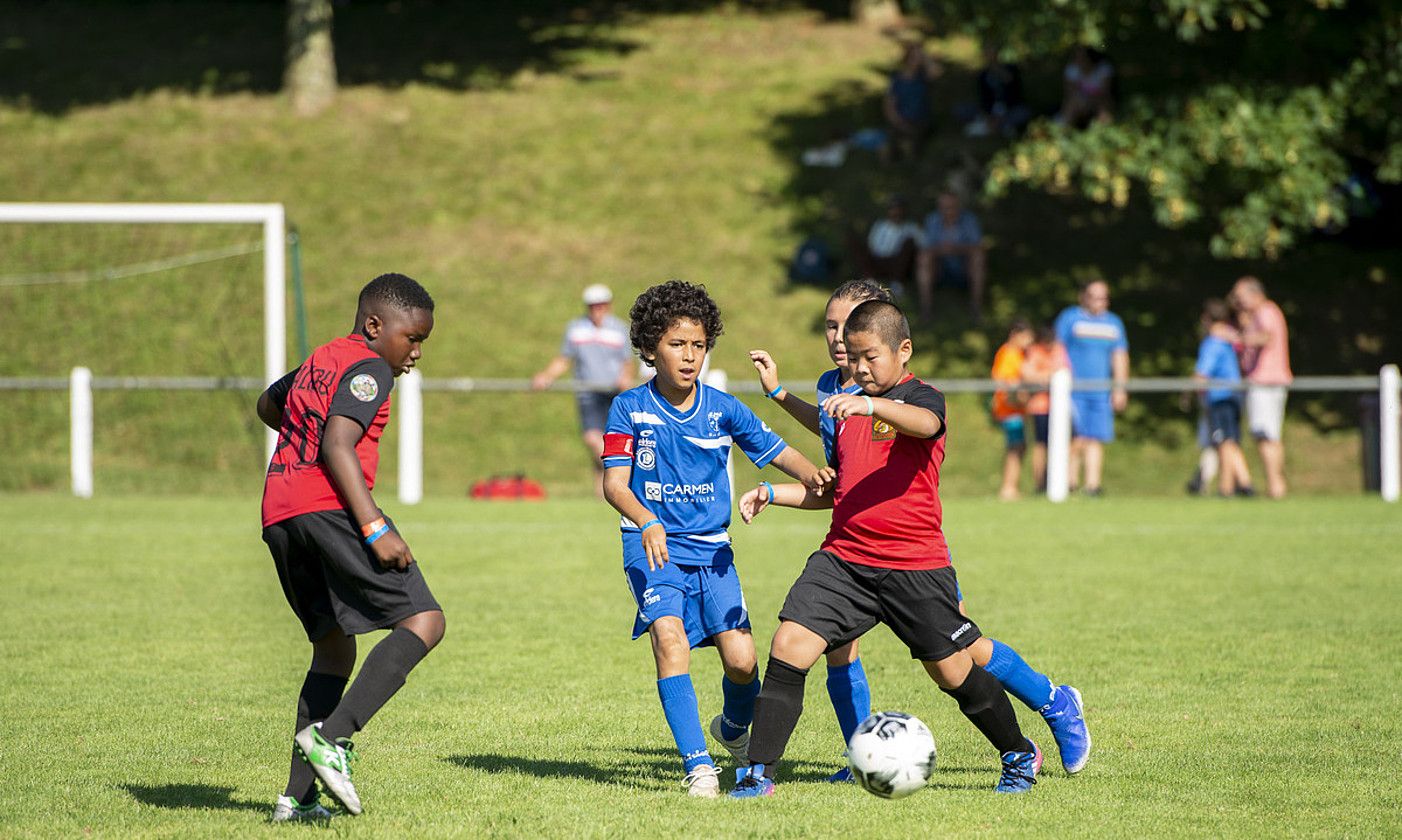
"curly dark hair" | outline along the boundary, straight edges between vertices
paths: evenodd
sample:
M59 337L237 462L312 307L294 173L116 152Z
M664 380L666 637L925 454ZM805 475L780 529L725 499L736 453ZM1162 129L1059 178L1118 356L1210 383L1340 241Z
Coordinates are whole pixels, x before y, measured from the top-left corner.
M371 281L361 290L358 301L359 311L366 312L373 305L388 305L402 310L421 309L430 312L434 310L435 304L428 292L415 280L405 275L396 273L386 273L378 276Z
M719 309L702 285L695 285L679 280L670 280L664 283L650 287L637 297L630 310L630 342L645 364L652 366L656 351L664 333L677 322L684 319L693 321L702 326L705 333L707 350L712 349L718 336L724 331Z

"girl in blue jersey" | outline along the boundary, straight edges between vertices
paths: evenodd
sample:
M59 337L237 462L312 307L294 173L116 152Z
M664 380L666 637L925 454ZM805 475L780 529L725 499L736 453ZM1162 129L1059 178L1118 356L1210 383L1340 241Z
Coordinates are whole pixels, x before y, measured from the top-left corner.
M658 691L666 719L682 758L689 795L709 797L719 796L718 772L707 748L689 669L691 648L714 644L723 662L723 711L711 721L711 733L742 766L747 764L748 731L760 685L750 624L727 532L732 504L726 465L730 446L737 445L760 469L771 463L820 495L831 481L831 469L820 470L790 447L738 399L698 382L703 361L723 328L718 308L702 287L671 280L646 290L631 307L630 341L644 363L657 369L652 381L620 394L610 409L603 454L605 499L620 513L625 574L638 607L632 638L648 633L656 665Z
M860 303L870 300L893 302L889 291L871 279L846 282L832 293L825 314L825 332L829 355L836 367L822 374L817 383L817 405L809 404L780 386L777 365L766 350L753 350L750 354L766 393L804 426L821 437L828 466L833 467L834 421L820 406L834 394L853 394L861 391L850 374L843 333L848 316ZM1044 718L1056 739L1065 771L1078 773L1088 761L1091 741L1085 724L1079 691L1069 685L1057 686L1047 677L1029 666L1015 649L985 635L968 648L974 661L995 677L1011 695ZM861 721L870 715L870 690L857 649L857 640L827 653L828 672L827 687L846 744ZM772 488L764 486L745 495L759 494L750 504L761 509L773 498ZM829 778L834 782L851 781L850 768L844 768ZM962 592L958 602L963 612Z

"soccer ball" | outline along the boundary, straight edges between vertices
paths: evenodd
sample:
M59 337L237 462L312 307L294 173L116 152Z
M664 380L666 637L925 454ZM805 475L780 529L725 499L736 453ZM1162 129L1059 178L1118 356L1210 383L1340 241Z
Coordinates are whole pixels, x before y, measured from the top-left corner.
M849 742L848 751L850 766L856 780L865 790L880 797L893 799L905 797L925 786L933 771L936 760L936 746L931 732L924 723L909 714L888 711L873 714L860 724Z

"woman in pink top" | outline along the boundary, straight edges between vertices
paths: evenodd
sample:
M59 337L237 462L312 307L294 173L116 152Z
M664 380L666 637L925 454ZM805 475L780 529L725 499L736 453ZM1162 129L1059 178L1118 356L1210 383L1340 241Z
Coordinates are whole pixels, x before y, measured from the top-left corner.
M1282 498L1286 493L1282 431L1287 390L1293 379L1289 361L1288 330L1285 318L1279 306L1268 298L1260 280L1246 275L1236 282L1231 293L1231 300L1241 314L1242 345L1241 360L1242 372L1248 383L1247 410L1250 431L1255 439L1265 468L1268 494L1273 498Z

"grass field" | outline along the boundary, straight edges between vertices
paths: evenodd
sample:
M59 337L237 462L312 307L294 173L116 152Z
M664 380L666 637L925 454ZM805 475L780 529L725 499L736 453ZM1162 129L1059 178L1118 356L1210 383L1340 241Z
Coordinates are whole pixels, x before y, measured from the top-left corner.
M1402 525L1395 511L1373 500L1297 499L1277 504L1112 499L1012 506L957 498L947 505L947 526L971 613L987 632L1016 646L1035 667L1083 689L1097 749L1086 772L1068 780L1050 757L1042 783L1026 798L995 797L996 757L882 627L862 642L876 707L910 710L932 726L941 754L930 789L897 803L819 781L839 765L839 736L819 675L810 681L806 707L774 800L746 803L689 801L657 703L647 647L627 640L632 606L620 573L614 519L602 504L560 501L542 505L432 501L410 509L392 508L448 615L448 638L359 739L363 817L340 817L326 830L344 836L788 836L1382 836L1402 833L1402 797L1388 774L1398 759L1402 697L1402 568L1396 560ZM285 779L293 705L308 654L258 536L256 498L113 498L82 502L50 495L0 496L13 528L0 604L0 836L252 836L275 831L263 822ZM824 515L779 510L734 533L759 645L767 646L781 597L825 527ZM719 711L719 667L708 651L693 666L703 717ZM1028 734L1048 744L1042 722L1021 709Z

